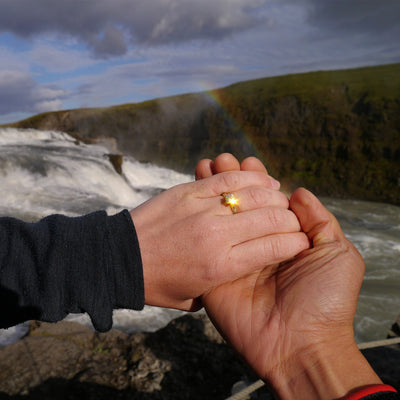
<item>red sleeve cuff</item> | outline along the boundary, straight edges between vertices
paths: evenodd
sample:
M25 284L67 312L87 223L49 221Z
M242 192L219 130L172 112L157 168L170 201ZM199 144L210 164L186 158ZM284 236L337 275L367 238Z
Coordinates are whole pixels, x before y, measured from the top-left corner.
M343 398L343 400L359 400L369 395L381 392L393 392L397 393L396 389L391 386L383 384L378 384L376 385L372 385L359 390Z

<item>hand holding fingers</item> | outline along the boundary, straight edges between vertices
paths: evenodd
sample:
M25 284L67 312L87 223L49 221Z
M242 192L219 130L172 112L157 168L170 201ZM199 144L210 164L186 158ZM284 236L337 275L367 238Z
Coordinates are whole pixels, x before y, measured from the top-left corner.
M326 350L325 356L335 363L337 376L342 375L344 355L354 348L353 320L363 275L364 264L358 252L344 236L336 220L311 193L301 188L293 194L290 203L291 209L295 213L304 232L291 232L265 236L233 246L228 260L235 260L232 273L243 277L215 288L201 298L210 316L223 334L261 377L272 385L277 393L287 389L288 378L282 383L282 370L292 381L305 374L303 361ZM373 382L374 376L369 368L354 387L365 385L366 376ZM255 268L260 267L253 274L243 275L250 263ZM343 393L332 393L328 398L343 398ZM271 267L274 261L283 263ZM307 244L308 240L312 240L312 248ZM297 397L293 393L286 398ZM307 389L305 397L309 398Z
M323 342L320 335L329 335L323 347L325 353L318 361L318 369L322 370L320 361L328 358L330 372L336 369L335 378L342 375L340 391L333 384L329 395L325 386L322 393L328 398L341 398L353 388L380 381L369 365L355 364L362 372L355 378L344 369L343 354L350 354L349 349L356 351L349 359L361 358L354 342L352 324L365 264L355 248L345 237L337 221L312 194L303 189L297 190L290 199L290 212L285 205L279 212L270 208L283 206L277 197L268 198L257 189L248 188L231 194L240 201L232 207L232 211L240 213L231 218L226 218L225 230L219 234L239 241L227 254L220 267L214 270L217 276L210 275L213 282L235 276L239 278L212 289L201 298L210 316L231 343L260 375L271 383L279 397L291 398L298 396L298 381L295 395L288 390L287 381L295 382L299 376L314 376L315 382L305 380L305 398L319 386L314 383L325 380L316 374L302 371L313 354L317 354L318 341ZM251 157L246 159L239 165L237 160L229 154L222 154L212 161L200 164L196 172L197 179L232 170L267 172L260 161ZM295 379L285 378L282 386L282 371ZM256 199L248 195L255 190L258 194ZM335 357L329 354L329 346L333 349ZM257 209L257 203L261 208L264 203L268 209ZM230 268L228 275L224 270L227 264ZM337 338L339 342L330 346Z

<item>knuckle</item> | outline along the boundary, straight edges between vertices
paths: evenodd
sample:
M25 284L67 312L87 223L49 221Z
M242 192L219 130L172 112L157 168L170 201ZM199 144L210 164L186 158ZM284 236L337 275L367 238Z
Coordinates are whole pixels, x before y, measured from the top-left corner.
M269 195L269 191L265 190L261 188L250 188L248 192L249 199L250 203L250 205L255 207L258 208L265 206L267 204L270 197Z
M276 208L271 210L270 209L269 218L269 222L273 228L277 231L284 232L295 231L299 231L301 228L300 224L297 218L293 212L289 210L280 208Z
M280 209L270 209L269 208L267 217L268 223L274 228L280 228L285 221L285 217L284 219L283 214Z
M228 189L226 190L233 190L238 186L239 182L239 178L237 173L233 172L225 172L227 173L223 173L219 174L220 178L222 181L222 185Z
M278 197L279 206L283 208L288 209L289 207L289 200L287 196L283 193L278 191L279 192L275 192Z
M283 248L282 243L278 238L274 238L276 239L267 240L264 245L264 248L265 258L268 259L276 261L280 260L282 258L282 254Z

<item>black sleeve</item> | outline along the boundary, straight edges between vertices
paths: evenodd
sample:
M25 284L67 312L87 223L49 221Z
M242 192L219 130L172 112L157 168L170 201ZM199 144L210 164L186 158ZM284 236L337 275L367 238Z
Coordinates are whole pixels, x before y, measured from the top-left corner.
M128 211L124 210L117 215L109 216L102 210L85 216L73 218L57 215L47 217L36 223L28 223L12 218L0 218L0 327L5 328L30 319L54 322L62 319L69 313L87 312L95 328L100 331L106 331L112 327L112 311L116 308L125 308L139 310L144 307L144 289L142 265L138 240L134 226Z
M373 394L372 394L362 398L362 399L359 400L400 400L400 396L398 393L392 392L381 392Z

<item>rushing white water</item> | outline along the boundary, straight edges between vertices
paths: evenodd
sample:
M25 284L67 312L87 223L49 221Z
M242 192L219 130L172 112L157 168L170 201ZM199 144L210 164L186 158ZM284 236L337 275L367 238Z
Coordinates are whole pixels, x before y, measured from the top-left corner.
M325 204L337 217L346 235L353 243L361 253L366 263L366 272L360 295L355 322L356 337L359 342L385 338L389 329L400 312L400 207L387 204L348 200L323 199Z
M191 181L194 177L149 164L140 163L129 157L124 157L122 176L116 173L107 156L110 151L99 145L77 144L75 140L65 133L30 130L0 129L0 215L17 217L27 221L34 221L54 212L74 216L102 209L112 214L124 208L131 209L162 190L180 183ZM384 338L387 332L400 310L400 208L384 204L338 200L327 198L322 201L338 218L346 234L361 252L366 262L367 270L359 302L355 323L357 341L363 341ZM147 307L141 312L123 310L114 311L114 327L128 332L141 331L154 331L182 313L178 311ZM26 332L26 323L0 332L0 346L16 340ZM66 318L90 325L88 317L84 315L70 315Z
M1 129L0 134L0 176L1 190L0 215L22 216L26 220L37 219L54 212L61 212L66 215L73 216L99 209L106 209L110 214L125 207L133 207L141 203L152 195L175 184L191 180L191 177L171 170L137 162L129 158L124 159L122 175L117 174L107 156L109 151L103 146L79 144L69 135L58 132L6 129Z

